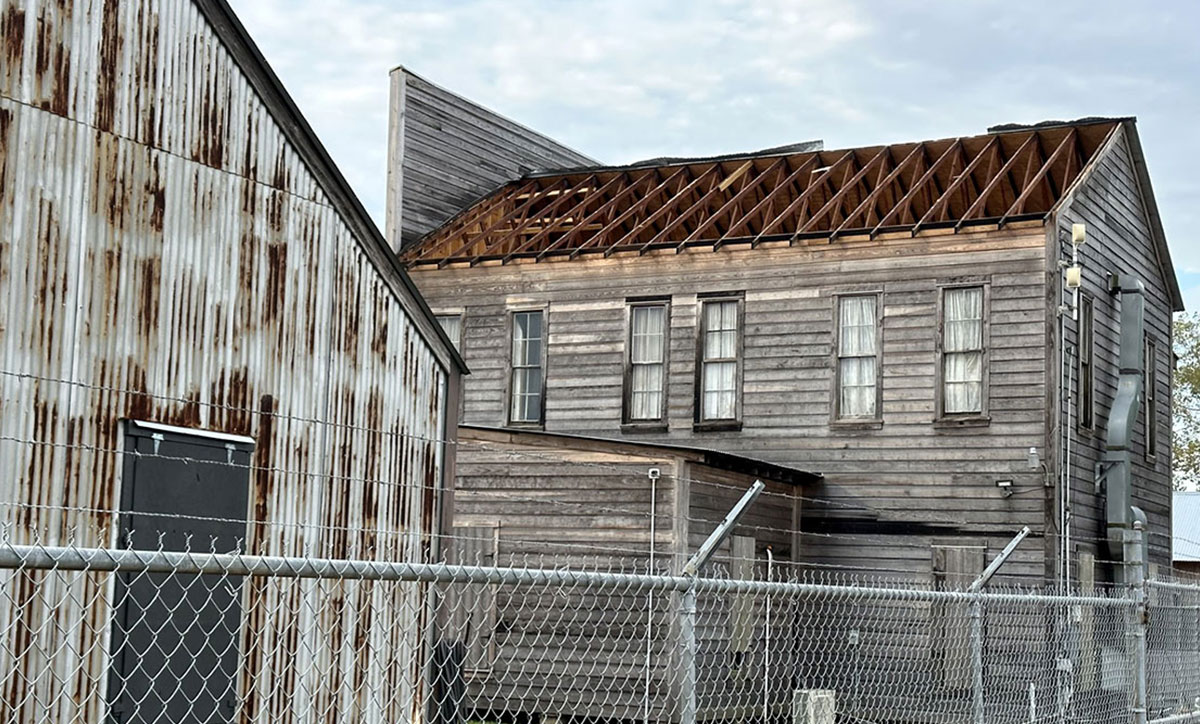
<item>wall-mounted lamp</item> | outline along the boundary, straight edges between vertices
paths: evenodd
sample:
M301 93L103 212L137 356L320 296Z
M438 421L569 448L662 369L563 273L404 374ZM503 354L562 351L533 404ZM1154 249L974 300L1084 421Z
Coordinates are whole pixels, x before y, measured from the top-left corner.
M1004 497L1007 498L1013 495L1012 486L1013 488L1013 480L999 480L995 483L1001 491Z
M1077 247L1082 246L1086 243L1086 225L1082 223L1073 223L1071 230L1071 241L1072 245Z
M1078 264L1074 264L1066 268L1066 285L1068 289L1077 289L1081 287L1082 281L1082 272L1081 268Z
M1040 458L1036 447L1030 447L1027 456L1027 465L1029 470L1034 471L1038 470L1040 467Z

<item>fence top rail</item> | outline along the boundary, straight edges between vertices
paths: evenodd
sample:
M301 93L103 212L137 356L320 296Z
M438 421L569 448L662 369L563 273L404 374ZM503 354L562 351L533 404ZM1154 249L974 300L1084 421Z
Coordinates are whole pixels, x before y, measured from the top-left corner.
M0 542L0 569L62 570L67 571L135 572L392 581L461 584L548 585L591 585L651 591L684 591L690 588L702 593L749 593L866 600L877 599L936 602L1033 603L1129 608L1135 605L1130 598L1033 593L944 591L882 586L745 580L560 569L501 567L296 557L281 557L193 551L189 552L32 545L22 545Z

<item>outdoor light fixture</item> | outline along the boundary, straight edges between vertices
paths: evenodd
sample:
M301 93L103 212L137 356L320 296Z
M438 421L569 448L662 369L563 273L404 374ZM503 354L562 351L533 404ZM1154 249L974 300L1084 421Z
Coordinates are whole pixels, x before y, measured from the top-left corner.
M1010 497L1013 493L1012 489L1014 481L1007 479L996 481L996 485L1001 491L1005 498Z
M1040 461L1038 452L1036 447L1030 447L1027 456L1027 465L1029 470L1038 470L1040 466Z
M1082 223L1073 223L1071 230L1071 243L1076 247L1083 246L1086 242L1086 225Z

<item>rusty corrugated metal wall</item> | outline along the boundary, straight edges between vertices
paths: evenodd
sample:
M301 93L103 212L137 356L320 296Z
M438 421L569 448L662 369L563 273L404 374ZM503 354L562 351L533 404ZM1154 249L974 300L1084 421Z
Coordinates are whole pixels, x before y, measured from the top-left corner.
M449 375L403 309L393 280L381 275L202 15L190 0L0 0L0 505L0 522L17 541L113 544L112 511L119 503L123 419L137 419L255 436L248 549L256 553L414 559L427 556L442 461L443 409ZM365 661L352 642L375 635L357 600L306 613L343 634L324 641L305 636L315 628L270 586L258 580L247 584L246 624L269 633L247 639L242 687L248 721L294 721L306 702L290 693L301 687L315 697L339 697L338 681L314 680L320 667L298 672L293 655L301 647L347 677L385 676L406 687L421 658L413 627L388 625L388 661ZM0 721L30 720L38 700L54 700L58 721L101 719L108 611L100 576L78 582L79 611L59 612L55 627L9 621L15 601L31 620L39 613L31 579L4 579L16 589L0 606L0 632L25 639L5 641L4 652L21 651L30 637L56 661L0 661ZM359 588L360 595L395 598L393 610L416 610L416 587ZM63 675L46 678L34 697L15 667L47 667ZM394 699L412 710L374 713L384 721L410 717L420 703L415 693Z

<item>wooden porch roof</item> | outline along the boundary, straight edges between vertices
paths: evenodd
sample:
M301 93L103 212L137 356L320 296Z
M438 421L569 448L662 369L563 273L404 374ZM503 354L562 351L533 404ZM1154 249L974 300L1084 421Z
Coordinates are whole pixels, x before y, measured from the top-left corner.
M410 266L501 261L595 254L644 253L661 249L717 248L734 243L755 246L766 241L833 240L841 236L907 231L915 236L924 229L1006 224L1018 220L1045 219L1123 119L1092 119L1070 123L1007 128L978 136L838 150L726 157L666 164L573 169L534 175L508 183L472 205L404 251L401 258Z

